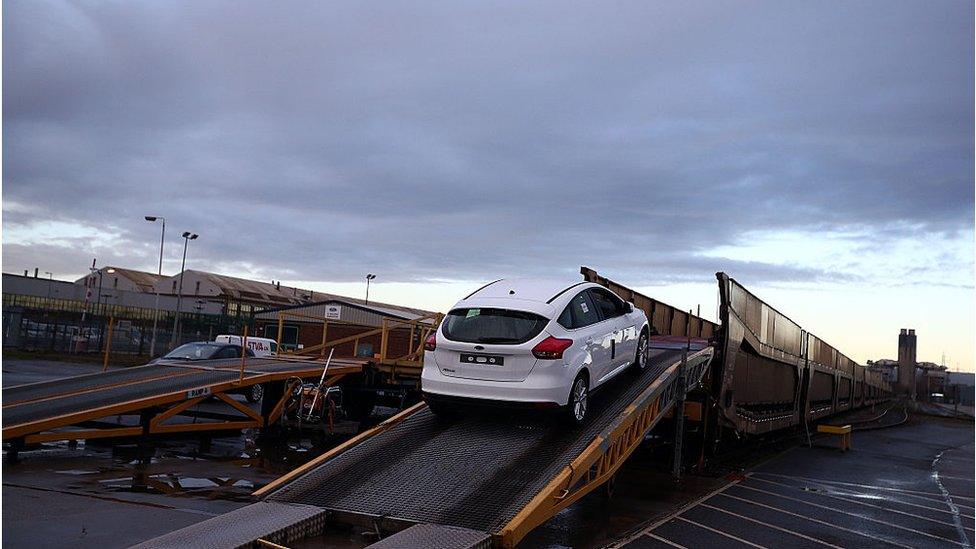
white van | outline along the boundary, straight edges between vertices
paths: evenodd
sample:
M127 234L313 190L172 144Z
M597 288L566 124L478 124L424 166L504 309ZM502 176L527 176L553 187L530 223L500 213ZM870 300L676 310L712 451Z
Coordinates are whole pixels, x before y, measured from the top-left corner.
M252 351L256 357L276 356L278 351L278 343L274 340L269 338L253 337L247 337L247 345ZM242 337L238 335L217 335L214 341L216 342L241 345Z

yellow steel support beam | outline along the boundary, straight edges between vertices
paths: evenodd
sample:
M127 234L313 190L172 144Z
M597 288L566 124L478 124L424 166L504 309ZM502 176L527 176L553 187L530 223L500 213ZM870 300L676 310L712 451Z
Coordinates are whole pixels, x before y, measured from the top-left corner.
M82 430L39 433L26 436L24 440L28 444L67 440L87 440L101 438L128 436L137 436L143 434L143 428L139 426L132 427Z
M674 398L661 405L665 391L652 398L665 381L671 379L681 363L674 363L621 413L612 429L597 437L511 520L498 534L498 540L503 547L513 547L530 531L608 480L641 443L645 434L674 405ZM712 349L705 349L688 358L711 356Z
M215 396L219 399L235 409L259 423L259 427L263 425L263 419L260 413L256 412L249 407L232 398L225 393L217 393Z

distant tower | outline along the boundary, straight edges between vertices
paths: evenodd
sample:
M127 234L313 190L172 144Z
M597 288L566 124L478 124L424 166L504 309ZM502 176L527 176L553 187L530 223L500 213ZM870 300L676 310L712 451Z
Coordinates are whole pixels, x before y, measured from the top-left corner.
M904 394L913 394L915 383L916 355L916 337L914 329L901 329L898 342L898 392Z

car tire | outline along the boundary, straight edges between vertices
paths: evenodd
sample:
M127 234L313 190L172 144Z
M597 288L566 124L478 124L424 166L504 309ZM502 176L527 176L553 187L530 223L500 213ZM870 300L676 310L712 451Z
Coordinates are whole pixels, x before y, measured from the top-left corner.
M632 366L632 371L637 374L644 372L646 370L649 363L649 339L647 331L642 331L637 342L637 348Z
M567 403L564 412L564 418L571 426L579 426L583 424L587 417L589 405L589 383L587 375L582 371L575 379L572 385Z
M245 389L244 395L246 400L251 403L256 403L262 400L264 393L264 389L262 384L255 384Z
M452 420L456 418L458 413L457 407L443 402L431 399L425 401L432 414L440 420Z

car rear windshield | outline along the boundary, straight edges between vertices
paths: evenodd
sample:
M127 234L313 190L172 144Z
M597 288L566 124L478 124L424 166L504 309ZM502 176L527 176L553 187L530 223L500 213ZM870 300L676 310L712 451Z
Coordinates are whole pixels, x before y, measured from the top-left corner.
M463 308L450 311L443 321L443 335L453 341L490 344L518 344L526 342L537 336L548 323L548 319L533 313L503 309L485 308Z

